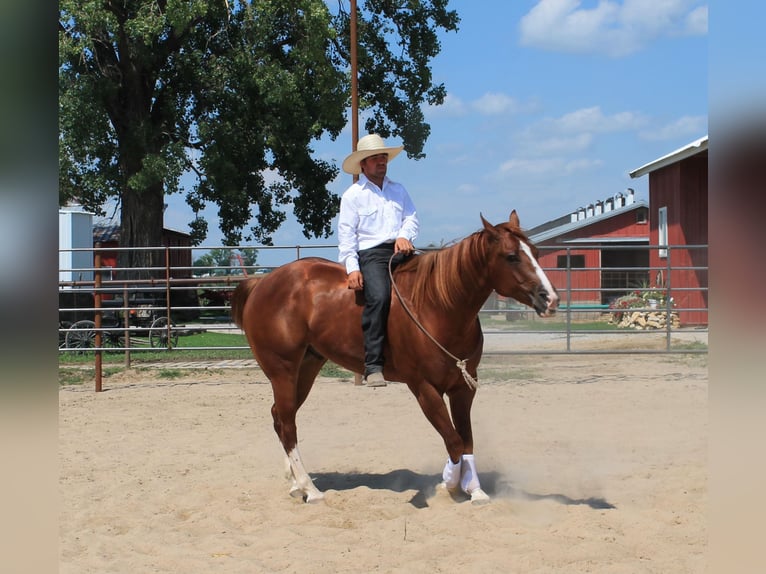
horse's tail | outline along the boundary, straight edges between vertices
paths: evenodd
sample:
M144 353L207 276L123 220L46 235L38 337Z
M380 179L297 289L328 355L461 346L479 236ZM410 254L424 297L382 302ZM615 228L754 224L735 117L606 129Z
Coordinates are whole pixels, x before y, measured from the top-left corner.
M231 297L231 315L234 322L238 327L243 328L243 312L246 301L260 278L255 278L251 277L243 280L238 283Z

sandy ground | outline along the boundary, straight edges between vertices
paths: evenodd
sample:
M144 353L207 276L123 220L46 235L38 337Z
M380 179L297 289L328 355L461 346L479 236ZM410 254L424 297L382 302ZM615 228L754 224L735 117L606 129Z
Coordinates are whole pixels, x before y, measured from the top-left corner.
M189 573L352 572L687 573L705 571L707 528L707 369L704 356L594 356L487 357L480 371L481 383L473 410L477 465L483 488L493 499L481 507L436 488L446 459L445 449L404 384L375 389L354 386L350 380L320 378L298 417L300 450L316 485L327 493L325 501L311 505L289 497L281 449L270 424L271 389L259 369L191 369L181 379L161 379L156 371L133 371L106 378L103 393L94 394L92 384L60 388L60 573Z

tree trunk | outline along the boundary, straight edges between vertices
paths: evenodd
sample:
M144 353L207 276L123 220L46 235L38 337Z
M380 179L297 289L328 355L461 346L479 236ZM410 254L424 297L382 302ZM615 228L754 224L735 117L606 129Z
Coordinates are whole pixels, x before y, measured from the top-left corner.
M121 212L120 247L152 247L157 249L120 252L120 267L136 268L141 267L163 267L165 263L165 256L162 237L164 204L164 189L162 184L155 184L150 187L141 191L133 190L123 194ZM134 278L160 278L165 276L164 270L152 272L131 272L127 273Z

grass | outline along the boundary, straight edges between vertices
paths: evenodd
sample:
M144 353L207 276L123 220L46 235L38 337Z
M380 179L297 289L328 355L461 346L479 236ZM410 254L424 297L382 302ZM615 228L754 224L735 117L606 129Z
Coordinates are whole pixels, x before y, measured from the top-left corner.
M158 378L165 379L171 379L169 380L177 379L185 375L185 372L179 369L160 369L157 374Z
M529 369L520 369L509 366L504 367L496 366L484 366L480 365L478 372L480 382L488 382L507 381L511 380L518 381L531 381L541 378L542 375L539 370Z
M69 368L62 368L60 367L58 371L58 381L60 386L76 386L86 383L90 383L95 380L95 368L83 368L79 367ZM115 374L123 371L123 369L111 367L103 369L102 374L105 378Z
M253 358L249 348L241 349L224 349L215 347L247 347L245 335L207 331L192 334L179 336L178 346L172 350L153 350L145 345L131 349L131 360L138 362L193 359L197 360L246 359ZM93 362L94 353L90 351L80 352L68 352L59 352L59 364L89 364ZM125 350L105 351L102 354L104 364L124 363ZM183 350L189 347L211 347L208 349Z
M321 376L333 378L346 379L353 378L354 374L350 371L349 371L329 361L321 368L319 375Z
M708 351L708 345L700 341L692 341L690 342L686 342L674 345L673 348L677 350L687 350L696 352L703 351Z
M547 319L532 319L512 321L507 321L503 316L482 314L480 319L483 330L522 331L534 331L565 332L567 328L567 323L564 316ZM602 320L573 320L570 324L571 332L614 331L618 330L617 324L610 324L606 318Z

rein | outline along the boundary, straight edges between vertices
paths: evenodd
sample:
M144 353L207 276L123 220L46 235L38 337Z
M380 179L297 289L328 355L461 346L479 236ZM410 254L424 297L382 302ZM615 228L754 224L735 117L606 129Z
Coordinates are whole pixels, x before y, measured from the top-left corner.
M456 361L456 366L459 368L466 383L471 389L476 390L479 385L478 381L471 376L466 367L467 359L460 359L451 353L432 336L420 322L405 302L394 280L392 269L392 263L394 255L392 255L388 263L388 271L390 280L399 301L406 312L416 325L435 345L451 358Z

